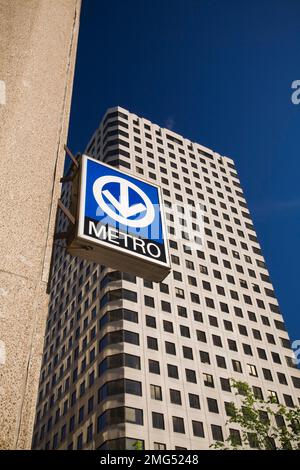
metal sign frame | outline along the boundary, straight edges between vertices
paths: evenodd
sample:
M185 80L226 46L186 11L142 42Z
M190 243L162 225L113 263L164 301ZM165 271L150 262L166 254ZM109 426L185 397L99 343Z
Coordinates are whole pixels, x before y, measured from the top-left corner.
M82 155L80 159L80 175L75 233L75 240L76 244L73 246L79 248L81 243L82 252L89 252L88 256L82 256L87 258L92 260L93 256L90 250L97 251L97 247L104 254L103 249L106 251L105 256L108 253L115 253L115 257L119 256L124 262L124 257L132 261L136 260L137 266L137 275L141 275L138 266L146 266L142 270L143 274L145 268L145 276L140 276L147 278L147 265L152 279L163 278L170 272L170 259L168 245L166 223L165 215L162 197L161 189L159 185L151 183L144 179L134 176L127 172L114 167L104 162L97 160L86 155ZM94 238L84 233L84 227L86 200L87 166L89 160L108 168L119 174L123 179L127 176L136 181L137 187L139 181L156 189L158 196L163 247L166 260L163 261L129 250L117 245L113 245L104 240ZM75 255L81 256L82 255L72 252L72 243L69 252ZM129 264L129 269L132 273L134 264ZM155 276L155 269L163 274ZM112 267L117 264L112 261ZM99 262L99 256L96 261Z

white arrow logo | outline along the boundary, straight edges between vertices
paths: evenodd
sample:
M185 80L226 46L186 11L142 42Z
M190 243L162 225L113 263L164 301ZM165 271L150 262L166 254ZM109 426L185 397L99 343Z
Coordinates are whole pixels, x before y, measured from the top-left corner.
M109 190L104 190L103 193L112 204L119 212L124 218L128 218L146 210L146 206L144 204L140 203L129 206L129 193L128 189L124 183L120 187L120 202L113 196Z
M114 176L107 176L109 175L98 178L93 185L93 194L98 204L104 212L115 220L125 225L138 228L145 227L151 224L155 216L155 210L148 196L138 186L122 177ZM120 195L119 202L108 189L102 189L108 183L118 183L120 186ZM133 190L140 196L144 203L138 203L131 206L129 204L129 189ZM143 216L134 220L128 218L143 212L146 212ZM112 210L111 206L103 199L104 195L115 209L116 210Z

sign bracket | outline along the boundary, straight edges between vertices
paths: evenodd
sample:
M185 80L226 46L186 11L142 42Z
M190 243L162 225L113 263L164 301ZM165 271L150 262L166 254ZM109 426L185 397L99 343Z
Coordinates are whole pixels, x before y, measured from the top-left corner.
M75 225L76 221L74 216L71 213L68 208L67 209L63 203L62 202L60 198L58 201L58 206L60 209L65 215L72 224Z

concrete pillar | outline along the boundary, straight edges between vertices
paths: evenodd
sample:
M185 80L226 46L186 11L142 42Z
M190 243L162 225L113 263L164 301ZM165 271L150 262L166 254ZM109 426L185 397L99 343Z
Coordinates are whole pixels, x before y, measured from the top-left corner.
M78 31L81 0L0 0L0 195L1 207L0 232L0 449L30 449L48 301L46 290L53 237L56 205L60 190L59 179L63 170L64 153L63 148L67 135Z

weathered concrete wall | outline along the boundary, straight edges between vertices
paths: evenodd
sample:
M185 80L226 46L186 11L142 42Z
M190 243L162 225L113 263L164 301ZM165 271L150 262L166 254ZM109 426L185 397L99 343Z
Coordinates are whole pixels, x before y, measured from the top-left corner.
M57 199L60 191L59 179L62 173L64 155L63 146L66 142L78 31L81 0L0 0L0 199L1 203L0 236L0 448L13 449L30 448L48 300L46 292Z

